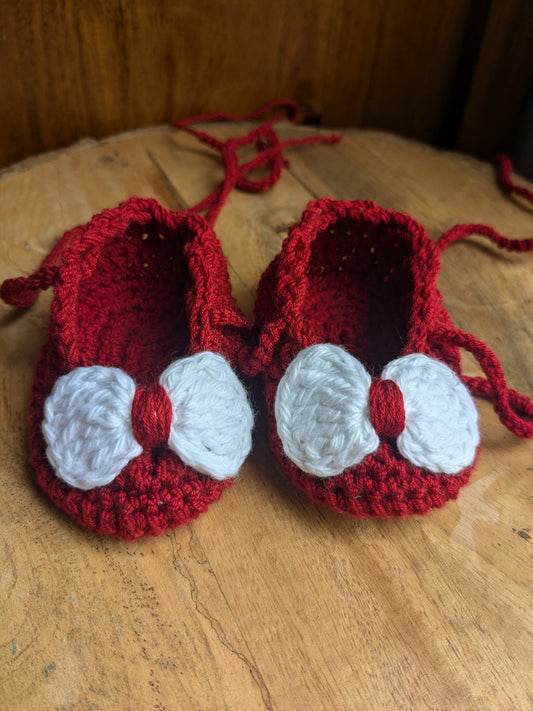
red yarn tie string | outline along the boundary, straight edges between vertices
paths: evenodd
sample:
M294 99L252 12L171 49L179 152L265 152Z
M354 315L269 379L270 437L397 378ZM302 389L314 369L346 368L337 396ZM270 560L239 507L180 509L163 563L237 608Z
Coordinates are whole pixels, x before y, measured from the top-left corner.
M280 99L268 103L253 112L245 114L233 114L226 112L217 112L201 116L191 117L174 122L174 125L186 125L196 123L218 121L226 121L239 122L255 120L264 116L270 112L277 109L286 109L289 115L289 119L294 123L298 120L299 112L298 104L289 99ZM279 115L270 120L273 122L280 120Z
M438 341L455 345L469 351L476 358L487 378L463 376L463 381L474 395L488 397L493 401L495 411L504 425L517 436L533 438L533 403L530 399L507 386L501 364L494 354L487 346L472 335L458 329L435 332L432 336ZM503 236L493 228L484 224L459 224L445 232L435 243L440 254L453 242L467 238L473 235L479 235L493 242L500 248L513 252L527 252L533 250L533 238L511 239ZM509 158L501 156L496 160L498 181L503 191L508 194L517 194L533 203L533 191L515 184L511 178L512 164Z
M43 261L39 269L30 276L7 279L3 282L0 288L0 296L3 301L13 306L22 308L31 306L35 301L40 291L48 288L55 283L58 272L58 264L61 260L63 253L72 241L80 237L84 233L85 226L78 226L66 232Z
M533 238L513 239L506 238L489 225L477 223L470 224L460 224L443 233L436 243L437 248L441 253L453 242L475 235L480 235L492 241L500 248L513 252L525 252L533 250ZM508 157L500 156L496 160L496 166L498 181L501 188L506 194L518 194L533 204L533 191L517 185L511 178L512 162Z
M533 191L523 186L518 185L511 179L512 167L512 161L506 156L501 155L496 158L496 165L498 181L503 191L508 194L514 194L524 198L533 204Z
M223 145L223 142L208 134L197 129L190 128L191 124L225 121L238 122L251 121L260 118L277 109L283 109L287 111L288 119L291 123L297 123L299 115L299 107L295 102L288 100L279 100L268 103L254 112L240 115L220 112L190 117L172 122L172 125L188 132L196 136L206 143L219 148ZM276 115L263 125L271 125L284 119L284 116Z
M196 212L207 210L206 220L212 227L233 188L246 192L264 192L276 184L281 176L283 165L290 166L283 154L283 149L294 146L338 143L342 138L342 134L334 134L327 136L318 135L281 142L273 126L277 123L288 119L283 115L276 115L266 122L254 128L245 137L231 138L224 142L201 130L192 128L190 124L214 121L247 121L256 119L276 109L285 109L289 115L288 120L294 124L298 118L298 106L293 102L287 100L272 102L249 115L238 115L218 113L194 117L174 122L174 126L189 133L221 153L225 170L224 180L210 195L191 209ZM259 154L251 160L241 165L238 160L237 151L246 145L255 145ZM265 178L254 180L247 178L247 174L268 164L270 172Z
M484 224L473 223L471 224L460 224L443 233L436 243L437 249L442 252L453 242L475 235L483 236L493 242L499 247L511 252L527 252L533 250L533 238L513 239L506 238L493 228Z
M501 364L494 354L486 345L471 334L467 334L459 329L441 329L432 334L435 341L455 345L468 351L476 358L487 378L479 377L462 376L462 380L474 395L489 397L493 402L494 408L502 423L514 434L521 437L533 438L533 402L527 397L507 387L505 378Z

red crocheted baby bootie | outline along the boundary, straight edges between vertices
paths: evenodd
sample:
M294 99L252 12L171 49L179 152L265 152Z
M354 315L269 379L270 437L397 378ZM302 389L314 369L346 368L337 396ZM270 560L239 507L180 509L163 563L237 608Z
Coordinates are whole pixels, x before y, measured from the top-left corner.
M258 344L248 367L249 374L263 378L269 438L283 470L313 501L323 503L336 511L357 516L400 516L425 513L457 496L473 468L479 448L478 416L470 393L490 395L503 422L517 434L533 437L533 404L507 387L497 359L482 343L454 328L436 285L440 265L439 252L451 241L467 234L444 235L439 246L430 241L422 227L406 215L381 208L370 202L342 202L325 199L309 204L300 223L291 229L281 251L262 276L256 302ZM469 349L478 359L488 379L461 377L459 347ZM519 249L532 248L521 241Z
M245 390L232 369L244 345L241 333L250 326L232 299L226 261L214 232L202 217L189 212L169 212L152 199L133 198L94 217L88 224L67 232L40 270L30 277L8 280L2 285L1 298L14 305L27 306L35 300L39 289L54 285L48 341L41 354L34 380L29 419L30 459L41 487L59 507L86 528L127 539L159 534L197 517L230 485L250 449L253 418Z

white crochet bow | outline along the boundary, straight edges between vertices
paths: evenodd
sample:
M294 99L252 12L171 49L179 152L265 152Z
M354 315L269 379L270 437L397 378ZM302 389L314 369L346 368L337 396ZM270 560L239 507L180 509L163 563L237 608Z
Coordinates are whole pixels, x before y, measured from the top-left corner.
M319 344L302 350L289 365L278 386L275 402L277 429L286 455L302 470L320 477L330 477L341 473L344 469L358 464L379 448L380 440L371 422L369 406L369 391L372 379L362 364L342 348L331 344ZM381 379L394 381L402 393L405 415L405 427L396 439L398 450L411 463L434 473L457 474L473 462L479 442L478 415L471 395L459 378L446 364L423 354L411 354L392 361L383 370Z
M45 403L42 429L47 446L47 456L58 477L73 487L86 490L109 484L131 460L141 454L143 447L136 441L132 426L132 406L137 388L132 378L120 369L95 365L76 369L58 379ZM218 480L235 476L251 448L253 416L244 388L226 360L220 355L206 351L175 361L162 373L159 383L164 389L172 405L172 416L168 445L185 464Z

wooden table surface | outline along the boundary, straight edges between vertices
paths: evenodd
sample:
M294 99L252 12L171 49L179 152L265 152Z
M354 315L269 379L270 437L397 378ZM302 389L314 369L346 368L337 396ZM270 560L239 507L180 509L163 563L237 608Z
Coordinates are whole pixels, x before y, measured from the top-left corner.
M78 710L122 709L251 711L263 709L298 711L358 709L522 710L533 708L533 657L531 632L533 443L514 437L501 426L488 402L479 402L483 446L477 469L457 500L430 515L402 520L352 520L310 503L282 474L268 448L261 419L256 429L254 449L235 485L196 522L158 537L129 544L84 531L59 512L37 488L27 460L26 414L34 367L46 335L50 293L24 314L0 305L0 474L2 497L0 512L0 709ZM232 194L215 227L228 257L235 297L250 317L259 275L279 249L287 230L311 198L372 199L380 205L410 213L435 237L457 222L487 222L510 237L533 236L533 207L500 195L491 166L465 156L442 152L386 134L349 130L341 145L290 149L291 166L274 189L264 195ZM70 149L23 162L0 173L0 279L31 272L65 230L135 194L156 197L166 208L177 209L195 203L211 190L223 175L218 158L194 139L164 126L98 142L87 140ZM532 255L505 254L473 237L469 244L456 244L445 253L439 285L455 323L488 343L502 360L510 386L533 394ZM309 134L308 129L281 125L282 138ZM220 138L245 130L229 125L212 129ZM468 373L478 372L470 358L465 359Z

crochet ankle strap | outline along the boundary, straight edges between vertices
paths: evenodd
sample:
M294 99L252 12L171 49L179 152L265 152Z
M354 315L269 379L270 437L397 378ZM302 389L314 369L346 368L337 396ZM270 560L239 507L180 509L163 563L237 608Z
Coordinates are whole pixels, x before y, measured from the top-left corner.
M58 275L58 266L64 252L73 240L83 233L85 226L77 226L64 234L43 261L39 269L29 276L7 279L0 286L0 296L3 301L10 305L23 308L31 306L35 301L40 291L47 289L55 283Z
M476 358L487 378L479 377L462 376L463 381L474 395L487 397L493 401L494 408L502 423L517 436L533 438L533 403L530 399L507 386L501 363L487 346L472 335L457 329L438 330L433 335L436 341L455 345L468 351ZM483 236L496 244L500 248L513 252L525 252L533 250L533 238L513 239L506 238L487 224L459 224L445 232L435 243L440 254L453 242L475 235ZM512 166L510 159L504 156L499 156L496 161L497 175L500 186L505 193L517 195L533 203L533 191L515 184L511 178Z
M525 252L533 250L533 238L510 239L502 235L492 227L481 223L472 223L470 224L460 224L455 226L443 233L436 243L437 250L441 253L452 243L459 240L468 238L469 236L478 235L482 236L493 242L499 247L511 252Z
M486 378L481 377L461 376L464 383L474 395L487 397L493 401L494 409L502 423L514 434L521 437L533 438L533 403L530 398L508 387L501 364L493 352L481 341L474 336L456 328L452 329L439 329L432 334L432 340L445 344L453 344L468 351L475 357L485 374Z
M494 242L500 248L513 252L525 252L533 250L533 238L511 239L505 237L488 225L480 223L458 224L442 234L435 244L440 254L453 242L475 235L480 235ZM498 181L501 188L506 194L515 194L533 204L533 191L525 187L517 185L511 178L512 168L512 161L507 156L498 156L496 160L496 168Z
M496 158L496 165L498 181L503 191L508 194L514 194L524 198L533 204L533 191L523 186L519 186L512 180L511 175L513 169L511 160L506 156L501 155Z
M277 109L283 109L287 111L288 119L291 123L296 123L299 116L299 108L297 104L289 100L279 100L268 103L254 112L247 114L235 114L220 112L196 116L178 120L172 122L172 125L193 135L203 142L215 148L220 150L225 143L201 130L191 128L191 124L225 121L239 122L255 120ZM284 119L284 116L276 115L263 125L272 125Z

